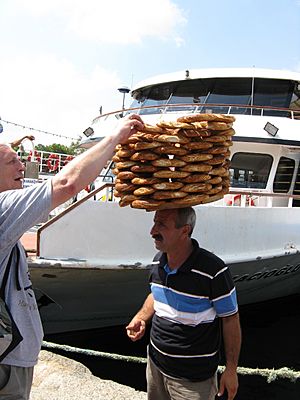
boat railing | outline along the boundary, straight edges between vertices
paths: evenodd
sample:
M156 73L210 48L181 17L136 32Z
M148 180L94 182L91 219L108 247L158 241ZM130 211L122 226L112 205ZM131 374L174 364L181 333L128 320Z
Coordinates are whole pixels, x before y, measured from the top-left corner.
M30 162L34 162L38 164L38 173L47 176L47 175L52 176L57 173L70 161L76 156L73 155L62 153L53 152L36 150L33 145L33 150L29 152L20 151L19 149L18 153L20 160L26 164L26 163Z
M297 120L300 120L300 109L296 109L277 107L256 105L234 104L201 103L175 103L173 104L159 104L128 108L123 110L119 110L100 115L93 120L93 124L107 119L113 116L120 118L130 113L136 113L142 115L159 114L163 115L169 113L186 113L190 114L197 113L211 113L234 114L258 116L263 116L284 117Z
M230 188L228 195L225 195L222 201L223 205L229 206L250 207L259 207L274 208L274 199L278 199L285 200L285 205L281 206L290 208L295 207L295 201L300 201L300 195L291 194L285 193L272 193L267 191L263 192L259 190L249 190L233 188Z

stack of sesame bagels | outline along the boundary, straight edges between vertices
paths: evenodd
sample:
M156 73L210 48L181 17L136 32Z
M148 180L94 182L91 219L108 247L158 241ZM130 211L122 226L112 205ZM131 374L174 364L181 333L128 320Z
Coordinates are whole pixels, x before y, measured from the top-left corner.
M144 130L133 134L126 143L117 146L113 159L115 166L113 171L116 176L115 185L115 196L120 198L120 207L129 205L134 208L145 209L149 211L163 209L187 207L215 201L221 199L229 191L229 166L230 148L235 130L231 127L236 118L230 115L214 114L193 114L187 116L183 116L172 122L160 121L154 126L145 124Z

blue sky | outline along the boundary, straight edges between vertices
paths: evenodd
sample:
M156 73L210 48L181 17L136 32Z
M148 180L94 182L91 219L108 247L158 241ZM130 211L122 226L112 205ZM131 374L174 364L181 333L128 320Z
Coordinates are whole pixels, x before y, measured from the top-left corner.
M105 113L121 106L122 97L116 89L123 85L130 86L153 75L195 68L250 67L281 69L300 71L300 0L109 0L0 0L0 118L63 136L77 138L97 114L101 104ZM0 135L0 140L10 140L27 133L35 134L37 143L69 142L64 138L31 131L2 122L4 130Z

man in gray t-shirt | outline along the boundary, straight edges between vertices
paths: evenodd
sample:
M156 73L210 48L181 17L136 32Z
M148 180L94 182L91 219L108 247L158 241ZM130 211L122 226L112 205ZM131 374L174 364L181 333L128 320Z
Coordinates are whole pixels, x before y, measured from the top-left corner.
M24 166L17 156L16 152L8 145L0 144L0 287L12 251L13 252L5 292L5 301L23 339L0 363L0 398L29 399L33 373L33 368L37 361L42 342L43 332L37 305L31 286L25 253L19 241L22 235L33 226L48 219L49 212L75 195L89 184L94 181L112 155L116 144L125 142L130 135L143 128L142 120L136 115L131 115L123 119L112 135L106 137L100 142L70 162L57 174L49 181L22 190Z

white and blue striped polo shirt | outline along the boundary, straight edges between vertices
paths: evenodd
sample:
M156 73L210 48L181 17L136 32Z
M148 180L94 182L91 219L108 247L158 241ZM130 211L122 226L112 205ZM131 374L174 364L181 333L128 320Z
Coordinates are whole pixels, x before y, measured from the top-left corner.
M150 275L151 289L154 299L155 314L153 318L150 338L149 355L153 361L164 374L174 377L198 381L207 379L214 374L218 366L221 337L220 317L224 317L235 314L238 310L235 288L228 268L221 259L208 251L199 247L197 241L193 239L194 250L187 260L176 270L169 270L166 254L160 253L156 258L157 264Z

